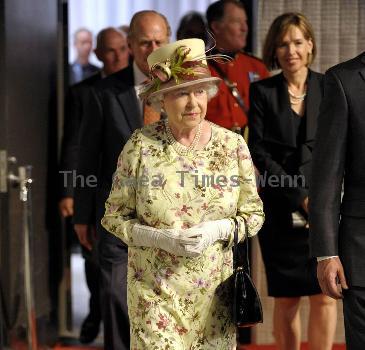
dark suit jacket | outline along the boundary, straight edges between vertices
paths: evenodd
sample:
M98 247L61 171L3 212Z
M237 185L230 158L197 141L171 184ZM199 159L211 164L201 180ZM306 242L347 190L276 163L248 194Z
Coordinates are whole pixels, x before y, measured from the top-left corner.
M103 79L91 88L86 109L82 122L80 136L80 142L77 173L86 180L84 184L79 182L75 192L75 206L74 223L83 224L95 224L94 211L96 211L96 226L101 242L105 239L119 244L122 242L110 234L101 227L100 221L104 213L104 204L109 194L112 182L112 176L116 169L118 156L127 141L135 129L142 127L143 121L134 87L133 65ZM97 179L97 184L92 180ZM93 207L96 202L96 208Z
M365 158L365 52L357 57L347 62L338 65L325 72L324 97L320 110L319 123L313 161L312 186L310 190L310 219L311 247L313 256L326 256L339 255L344 266L347 282L351 285L365 287L365 275L363 271L365 264L365 176L364 172ZM344 194L341 204L341 194L342 182L344 186Z
M63 135L60 162L60 172L70 172L72 173L60 173L60 197L73 197L74 188L73 187L73 171L76 171L77 165L79 134L82 116L84 113L83 108L85 107L88 94L88 89L97 82L101 80L101 73L97 73L77 84L76 84L69 88L65 101L65 113Z
M68 82L70 86L80 82L83 81L96 73L100 71L100 68L89 63L83 66L76 62L75 62L70 65L69 66L69 74L68 76L69 82ZM79 73L76 71L80 69Z
M302 144L297 145L295 130L286 81L282 73L267 79L252 83L250 88L249 139L249 146L253 161L261 175L261 179L266 179L265 186L262 190L263 199L270 201L273 205L282 207L291 212L297 210L308 195L309 172L319 109L322 96L322 83L323 75L309 70L307 81L305 140ZM269 186L268 179L274 175L279 182L283 181L282 186ZM305 176L305 182L300 179L298 175Z

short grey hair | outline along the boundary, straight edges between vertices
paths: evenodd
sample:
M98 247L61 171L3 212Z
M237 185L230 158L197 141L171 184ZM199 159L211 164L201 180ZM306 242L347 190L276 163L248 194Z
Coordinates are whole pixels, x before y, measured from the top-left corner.
M92 38L93 38L93 34L90 30L85 27L81 27L75 31L73 35L74 44L78 39L78 34L84 32L88 33L91 37Z
M160 112L162 107L162 102L164 98L165 95L163 91L161 93L157 94L151 98L146 98L148 99L148 103L158 112ZM206 90L208 99L209 102L213 97L215 97L218 92L218 86L216 83L212 82L205 82L207 83L202 83L202 87ZM180 88L177 88L170 91L177 91L181 89L184 89L184 87Z

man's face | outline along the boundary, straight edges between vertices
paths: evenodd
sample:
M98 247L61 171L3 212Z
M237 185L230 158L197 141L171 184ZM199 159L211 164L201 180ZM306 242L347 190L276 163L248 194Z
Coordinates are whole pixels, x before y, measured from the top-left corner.
M167 32L167 28L164 20L159 16L155 14L146 14L140 18L136 26L135 34L129 39L129 47L131 55L133 55L135 63L144 74L148 76L149 70L147 58L151 52L168 43L169 40Z
M94 51L98 59L104 63L103 69L106 75L109 75L120 70L124 68L128 65L128 60L129 54L126 40L122 34L115 31L111 31L106 34L100 47L99 47Z
M74 45L76 49L78 57L87 58L90 54L92 47L92 34L86 31L80 31L76 36Z
M220 48L230 52L234 52L244 48L246 45L246 40L248 31L247 20L247 15L243 9L231 3L227 3L224 8L224 15L222 20L213 22L212 27L215 37L217 44L217 48Z

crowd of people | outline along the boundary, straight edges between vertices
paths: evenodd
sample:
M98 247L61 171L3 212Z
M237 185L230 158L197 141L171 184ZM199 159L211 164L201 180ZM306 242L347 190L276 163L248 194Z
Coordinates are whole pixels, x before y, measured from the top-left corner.
M73 228L83 249L87 284L90 290L90 312L81 326L80 341L88 344L95 339L103 321L105 349L234 349L236 345L236 330L230 316L231 295L227 281L233 272L232 250L235 221L239 222L239 242L258 234L267 279L268 294L274 298L273 333L278 350L299 350L301 342L300 299L309 296L308 343L311 350L331 350L333 345L337 319L337 299L343 298L347 349L360 350L365 344L365 283L361 274L363 243L361 237L363 216L361 194L364 189L361 170L364 98L365 54L331 69L324 75L309 68L317 53L315 34L308 19L301 13L285 13L274 19L266 36L261 60L245 51L248 33L247 12L241 2L233 0L218 0L207 7L206 16L192 12L183 17L177 32L177 41L170 43L171 31L168 18L152 9L135 13L129 25L122 28L105 28L98 33L94 52L103 65L99 70L87 61L92 48L92 34L83 27L73 36L78 59L70 66L70 86L65 103L65 118L60 167L61 173L96 179L95 186L74 186L73 181L63 181L59 205L62 217L72 219ZM302 218L298 225L295 214ZM267 177L274 181L260 181Z

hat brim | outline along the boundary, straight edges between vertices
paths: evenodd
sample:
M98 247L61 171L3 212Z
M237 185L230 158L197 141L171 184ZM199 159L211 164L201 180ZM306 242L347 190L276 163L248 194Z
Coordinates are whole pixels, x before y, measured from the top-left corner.
M218 86L221 81L221 79L217 77L205 77L207 78L203 78L190 81L176 85L164 88L159 89L161 90L156 91L149 95L146 99L149 102L158 96L162 94L164 94L171 91L181 89L189 86L202 84L207 83L213 83L217 85Z

